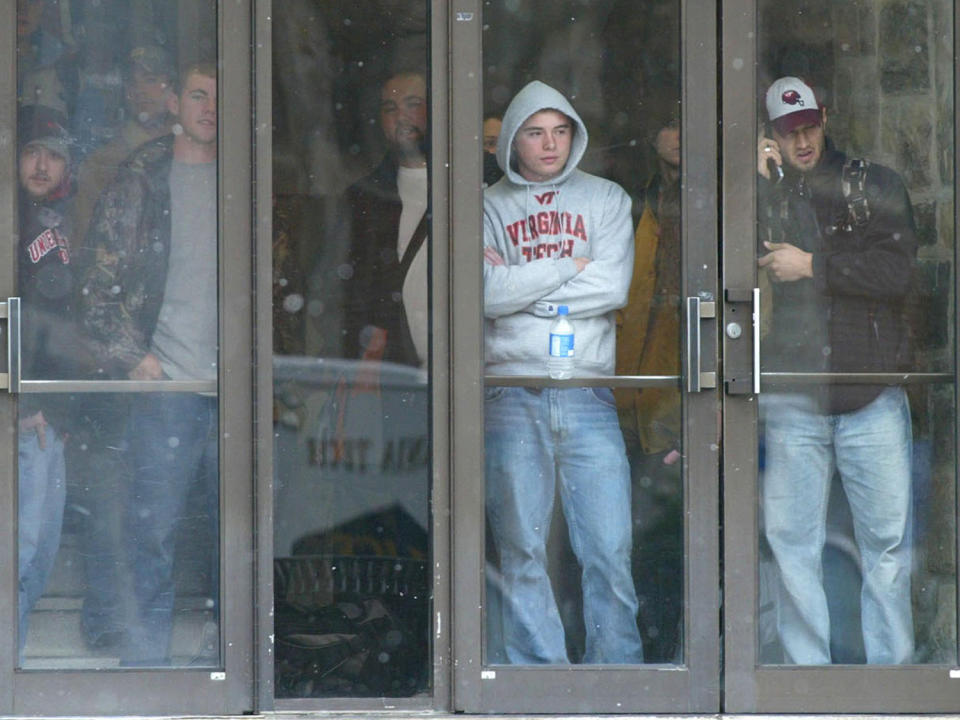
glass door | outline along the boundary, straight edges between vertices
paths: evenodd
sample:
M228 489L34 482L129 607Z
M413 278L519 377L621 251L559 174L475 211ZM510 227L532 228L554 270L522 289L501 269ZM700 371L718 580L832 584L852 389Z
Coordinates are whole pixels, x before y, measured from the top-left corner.
M589 712L716 711L719 706L716 523L718 458L716 330L714 83L681 84L681 79L713 77L714 16L682 3L552 3L486 2L454 18L454 42L482 53L482 84L466 64L453 67L454 133L477 154L453 164L463 179L462 213L455 222L455 284L478 293L455 301L454 345L473 359L483 392L455 387L454 407L470 407L454 437L454 458L484 468L483 479L454 472L455 544L455 705L458 710L492 712Z
M4 655L7 713L63 713L66 694L74 711L107 714L130 712L239 712L252 709L251 607L252 565L242 546L252 547L250 384L249 259L246 249L220 238L249 236L250 227L239 208L249 204L248 125L224 117L246 117L248 49L242 37L250 7L240 6L220 14L216 3L58 3L25 0L5 7L5 58L16 84L4 90L18 101L7 113L15 138L16 170L4 178L10 269L4 280L10 436L11 497L8 547L15 548L13 574L19 579L2 603L12 610L14 633ZM237 45L219 41L221 27L234 27Z
M942 712L956 710L957 644L955 159L956 11L953 3L760 2L724 4L724 318L751 317L749 334L725 333L724 469L726 710L732 712Z
M265 482L261 528L272 528L272 553L260 561L271 570L272 592L263 601L265 624L261 676L273 692L273 707L279 710L397 708L409 710L433 707L436 684L443 684L441 620L433 621L446 606L434 591L439 586L434 538L445 521L434 519L434 379L444 374L443 320L437 333L433 298L444 295L434 282L444 268L442 191L445 187L443 81L431 54L433 14L441 10L422 0L399 2L277 2L263 25L268 72L258 106L271 120L261 159L272 175L272 193L263 198L263 207L272 207L272 277L261 279L273 305L260 328L272 327L272 345L264 354L272 363L266 439L272 459L272 483Z

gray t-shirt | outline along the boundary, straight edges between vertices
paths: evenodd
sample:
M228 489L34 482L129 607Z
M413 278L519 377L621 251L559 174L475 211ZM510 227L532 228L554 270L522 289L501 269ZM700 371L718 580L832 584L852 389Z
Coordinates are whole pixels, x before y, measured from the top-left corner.
M216 379L218 351L217 300L217 163L188 164L173 161L170 174L171 214L171 245L164 297L152 343L152 352L156 354L166 375L175 380L201 380Z

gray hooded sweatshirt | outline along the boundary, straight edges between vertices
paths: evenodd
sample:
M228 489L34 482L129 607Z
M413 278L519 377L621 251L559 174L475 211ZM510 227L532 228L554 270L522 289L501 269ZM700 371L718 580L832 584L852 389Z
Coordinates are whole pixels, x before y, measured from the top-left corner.
M546 376L549 329L560 305L567 305L575 333L575 374L585 376L613 375L615 359L615 310L626 304L633 264L633 235L630 198L618 184L576 169L587 147L588 133L581 119L565 97L540 81L529 82L514 98L505 112L496 158L505 175L484 193L484 245L493 249L505 260L505 266L484 262L485 361L487 374ZM542 110L556 110L570 117L575 127L569 159L560 175L544 183L528 181L519 174L513 152L513 137L530 116ZM582 272L577 272L574 257L586 257L592 259Z

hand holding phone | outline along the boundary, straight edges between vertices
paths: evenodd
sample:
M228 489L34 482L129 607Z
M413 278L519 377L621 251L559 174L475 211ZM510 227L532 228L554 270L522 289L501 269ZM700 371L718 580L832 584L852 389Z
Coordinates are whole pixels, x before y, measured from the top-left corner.
M776 183L783 179L782 158L779 146L776 141L766 137L761 136L758 142L758 173L772 182Z

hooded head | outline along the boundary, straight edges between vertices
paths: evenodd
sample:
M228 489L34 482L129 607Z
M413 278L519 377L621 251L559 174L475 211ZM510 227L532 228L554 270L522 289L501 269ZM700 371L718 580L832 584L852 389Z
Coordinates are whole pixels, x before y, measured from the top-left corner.
M552 111L568 118L571 134L568 157L562 169L544 182L557 183L563 182L578 165L587 147L588 135L585 125L570 103L561 93L539 81L532 81L516 94L505 112L497 148L497 161L512 183L534 185L541 181L528 179L521 173L517 145L517 133L532 116L545 111ZM555 115L545 114L544 119L548 121L552 119L563 121Z

